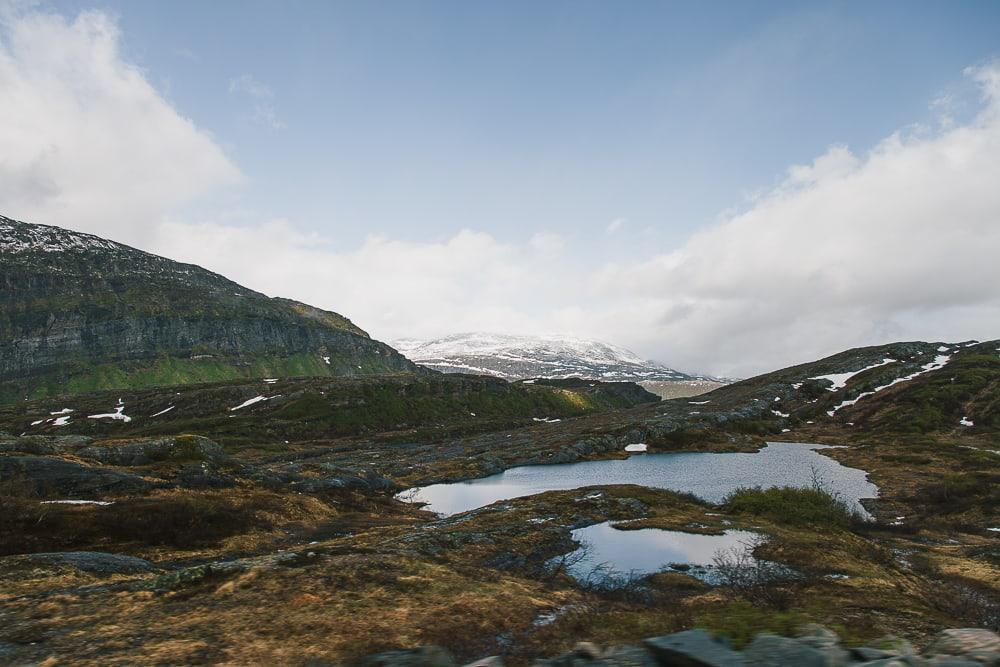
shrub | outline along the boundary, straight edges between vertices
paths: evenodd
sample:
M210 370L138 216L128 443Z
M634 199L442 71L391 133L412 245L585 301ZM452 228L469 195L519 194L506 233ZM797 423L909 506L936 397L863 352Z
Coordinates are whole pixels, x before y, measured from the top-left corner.
M729 494L723 501L723 505L726 510L733 513L749 514L767 518L779 523L793 525L821 525L848 528L864 521L862 515L848 504L842 497L818 486L812 488L778 487L764 489L759 487L737 489Z
M757 634L768 632L792 637L798 628L811 619L793 611L777 611L759 607L747 601L736 601L727 605L707 611L696 617L695 626L706 630L716 635L727 637L735 648L740 649L750 642Z
M754 551L763 543L763 539L752 542L748 542L730 549L718 551L713 558L715 582L733 596L744 599L754 604L786 609L791 602L791 593L781 585L799 579L797 573L780 564L755 558Z

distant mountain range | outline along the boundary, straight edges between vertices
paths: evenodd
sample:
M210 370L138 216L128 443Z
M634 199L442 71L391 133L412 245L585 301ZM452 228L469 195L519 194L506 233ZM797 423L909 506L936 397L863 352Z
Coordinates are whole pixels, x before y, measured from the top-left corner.
M271 376L345 376L418 371L417 367L389 346L374 339L342 315L286 299L268 297L197 266L180 263L92 235L50 226L25 223L0 216L0 375L0 402L64 393Z
M405 339L395 341L393 345L414 362L441 372L481 374L516 380L535 378L560 379L573 377L609 381L685 381L710 379L686 374L640 357L626 349L598 341L552 336L522 336L481 333L464 333L426 341Z

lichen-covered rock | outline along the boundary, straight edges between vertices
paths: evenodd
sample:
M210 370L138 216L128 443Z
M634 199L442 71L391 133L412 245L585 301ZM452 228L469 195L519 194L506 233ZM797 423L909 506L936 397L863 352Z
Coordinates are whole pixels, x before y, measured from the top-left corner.
M367 657L356 663L356 667L455 667L455 663L451 655L445 650L436 646L429 646L420 648L385 652Z
M928 656L943 655L952 655L956 656L968 654L975 652L993 652L1000 653L1000 635L989 630L978 628L967 628L963 629L950 629L942 631L927 647L924 652Z
M98 467L92 467L63 459L34 456L1 456L0 461L0 482L14 481L29 488L35 493L42 496L82 496L91 497L95 495L143 493L152 489L153 484L135 475Z
M180 436L111 443L86 447L77 451L76 456L83 459L98 462L105 465L128 466L139 466L161 461L185 460L190 461L221 461L227 458L223 449L213 441L205 437L194 435L182 435Z
M642 644L653 653L663 665L672 665L678 667L743 667L745 663L742 656L722 641L715 639L703 630L695 629L660 637L646 639Z
M97 574L135 574L153 572L157 571L156 567L146 560L130 556L100 552L80 551L73 552L62 552L29 554L23 557L27 562L43 565L69 566L81 571Z
M748 667L784 667L788 665L795 665L799 667L838 667L847 661L832 662L824 651L808 645L798 640L770 634L762 634L757 636L743 652L743 656Z

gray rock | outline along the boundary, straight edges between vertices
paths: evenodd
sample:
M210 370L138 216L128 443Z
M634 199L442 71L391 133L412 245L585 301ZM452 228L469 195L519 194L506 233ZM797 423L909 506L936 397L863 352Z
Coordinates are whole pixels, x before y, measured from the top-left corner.
M499 656L488 656L468 664L463 667L504 667L504 664L502 660Z
M800 642L818 649L827 649L838 646L840 642L839 636L834 632L818 624L811 623L801 626L798 631L797 637Z
M86 447L76 452L77 457L98 462L105 465L132 466L145 465L160 461L184 460L207 461L222 461L228 458L222 448L212 440L201 436L187 435L181 436Z
M236 483L233 478L218 471L214 466L210 467L206 464L193 463L182 466L177 475L177 483L186 488L200 489L215 488L232 488Z
M788 665L795 665L799 667L830 667L831 664L825 652L797 640L770 634L759 634L743 652L746 665L758 667L784 667Z
M928 659L923 663L928 667L983 667L983 663L975 660L964 657L956 656L940 656L940 655Z
M659 663L653 655L649 651L639 647L629 646L624 646L620 647L614 647L607 650L599 661L595 661L594 667L602 666L609 667L658 667Z
M924 654L929 656L944 655L958 656L976 651L987 652L1000 652L1000 635L989 630L978 628L966 628L964 629L950 629L942 631L937 636L925 650Z
M584 642L578 642L574 647L572 652L577 656L593 660L601 657L602 651L600 647L592 642L582 641Z
M696 629L644 640L643 644L655 655L661 664L676 667L742 667L745 663L742 656L721 642L712 638L706 631Z
M141 493L149 491L153 485L135 475L89 466L61 459L35 456L8 456L0 458L0 481L19 481L28 486L36 493L43 496L54 494L64 496Z
M135 574L159 571L156 567L148 561L130 556L98 552L78 551L80 552L61 552L29 554L25 557L28 562L46 565L64 565L73 567L81 571L97 574Z
M357 663L357 667L455 667L455 663L452 657L445 649L435 646L428 646L419 648L386 652L366 657Z
M885 658L862 663L855 663L854 667L921 667L925 664L921 659L910 656L911 657L903 657Z
M872 661L899 657L897 652L867 647L857 647L850 649L851 655L858 660L865 661Z

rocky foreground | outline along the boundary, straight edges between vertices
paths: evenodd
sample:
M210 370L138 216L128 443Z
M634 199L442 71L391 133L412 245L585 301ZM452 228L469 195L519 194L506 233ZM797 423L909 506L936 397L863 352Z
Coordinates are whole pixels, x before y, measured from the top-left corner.
M735 651L726 640L717 638L702 630L696 629L644 640L641 644L603 648L591 642L581 642L570 652L550 659L535 661L535 667L979 667L1000 665L1000 636L988 629L945 629L921 651L905 640L889 636L869 646L844 647L835 632L819 625L811 624L802 627L795 638L766 633L760 634L741 651ZM456 663L448 652L438 647L425 647L412 650L387 652L367 657L357 664L366 667L453 667ZM465 667L504 667L500 657L493 656L471 663Z

